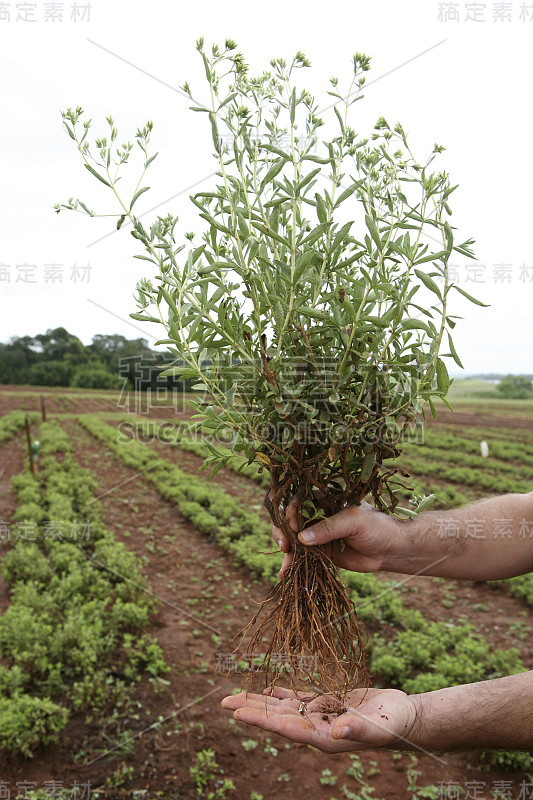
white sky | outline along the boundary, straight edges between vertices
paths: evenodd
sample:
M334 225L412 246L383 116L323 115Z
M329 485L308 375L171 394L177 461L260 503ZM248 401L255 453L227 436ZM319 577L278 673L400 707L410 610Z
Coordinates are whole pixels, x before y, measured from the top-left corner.
M216 168L211 154L211 133L204 115L189 111L189 103L176 89L188 79L194 94L204 98L206 81L194 41L204 35L207 45L234 37L254 73L264 70L273 56L291 57L300 48L314 65L298 74L322 108L328 102L329 77L350 78L352 53L361 50L373 58L364 100L354 106L354 126L364 137L380 115L403 124L414 151L422 161L437 141L448 149L433 166L447 169L459 189L451 196L456 239L475 238L482 282L469 281L463 264L457 283L492 306L487 309L473 306L455 293L451 312L466 317L456 326L455 343L466 372L533 372L530 338L533 279L530 190L533 174L530 86L533 69L533 6L520 1L477 3L486 22L466 21L468 0L454 2L460 21L438 21L439 3L427 0L357 2L257 3L204 0L192 4L105 0L93 0L89 21L70 21L72 0L63 2L64 21L44 22L46 1L33 0L36 22L16 21L23 0L7 0L12 19L0 19L1 186L0 205L0 341L62 325L88 345L95 333L120 333L130 338L145 336L151 343L164 335L163 328L130 321L127 314L136 310L132 295L138 278L149 275L149 264L132 258L139 250L126 228L96 242L114 229L114 224L65 211L56 216L51 206L74 195L99 212L117 212L107 191L86 172L73 143L62 130L60 110L81 104L93 121L92 133L105 133L105 115L113 113L121 141L134 139L135 130L149 119L154 122L153 151L160 152L146 180L152 189L138 201L137 214L157 207L143 222L170 211L183 220L183 229L200 231L188 194L213 187L208 177ZM62 283L45 281L45 265L62 265ZM503 7L511 14L511 21L494 21L493 16ZM75 282L72 273L73 264L91 269ZM19 280L24 274L36 283Z

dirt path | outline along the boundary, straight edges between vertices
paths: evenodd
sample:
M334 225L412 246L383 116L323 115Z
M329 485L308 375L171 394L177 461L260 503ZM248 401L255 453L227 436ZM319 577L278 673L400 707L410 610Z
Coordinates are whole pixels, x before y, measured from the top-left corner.
M12 477L20 472L24 465L24 460L27 456L26 443L21 433L12 438L0 445L0 523L1 527L0 542L0 561L2 561L6 552L11 548L17 531L13 518L16 507L15 493L11 491L10 484ZM0 612L3 613L9 604L10 588L0 572Z

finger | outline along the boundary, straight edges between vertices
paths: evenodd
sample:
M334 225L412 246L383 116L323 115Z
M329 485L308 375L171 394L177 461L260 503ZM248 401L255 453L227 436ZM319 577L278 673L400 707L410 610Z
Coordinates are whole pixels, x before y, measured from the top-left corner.
M317 744L317 734L311 723L306 720L303 716L297 713L286 714L280 713L278 709L273 713L266 713L264 709L244 707L234 711L234 717L237 721L241 721L284 736L300 743Z
M305 698L309 698L309 693L301 691L296 692L292 690L287 689L283 687L274 686L272 687L268 687L263 690L264 695L270 696L282 699L286 699L286 698L299 700Z
M298 499L294 496L289 503L286 510L286 519L291 528L296 532L297 532L301 529L301 525L299 525L298 504Z
M293 553L285 553L283 559L282 565L278 574L280 581L283 577L283 573L291 566L293 558Z
M349 509L344 509L331 517L323 519L314 524L309 528L299 534L298 538L303 544L314 545L324 544L350 535L354 533L355 524L354 515L354 508Z
M291 550L290 546L286 538L283 534L280 528L272 525L272 536L282 551L282 552L287 553Z
M239 709L245 708L250 709L256 709L264 711L267 716L272 714L289 715L297 715L300 713L298 708L299 704L298 701L294 701L296 704L295 708L289 705L278 704L280 705L273 705L269 703L265 703L265 698L261 701L251 701L239 707Z
M232 710L243 707L259 707L278 708L283 707L291 711L299 709L299 701L295 698L280 698L279 697L242 692L237 695L226 696L221 702L221 705Z

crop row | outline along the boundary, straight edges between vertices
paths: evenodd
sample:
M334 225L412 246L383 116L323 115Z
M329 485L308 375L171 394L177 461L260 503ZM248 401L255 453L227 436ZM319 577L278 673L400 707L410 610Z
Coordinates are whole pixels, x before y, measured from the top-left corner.
M204 442L193 433L185 433L183 429L187 426L188 422L177 420L167 421L130 418L121 418L119 426L122 441L135 438L141 438L145 440L155 440L194 454L204 458L210 454ZM217 450L226 457L223 466L263 485L269 485L269 477L267 471L262 471L257 463L248 464L247 459L237 454L232 454L231 450L222 443L217 443Z
M492 467L499 470L510 471L516 468L516 463L528 466L533 465L533 448L516 442L489 441L489 457L482 457L480 451L480 440L467 439L453 434L436 434L426 433L423 444L419 445L407 443L404 449L405 452L432 452L437 451L443 456L444 460L459 463L465 463L472 466ZM529 470L529 475L533 474L533 470Z
M416 692L519 672L525 670L516 648L491 650L487 642L464 619L453 623L428 623L419 611L405 608L394 583L381 580L371 574L343 572L343 579L351 591L352 599L361 619L367 623L388 623L403 630L389 638L374 637L370 645L371 671L385 678L389 685L398 686ZM119 441L118 430L89 414L79 417L80 423L96 438L106 444L125 464L139 471L145 470L145 478L154 484L161 496L176 504L182 514L193 522L197 529L207 534L254 572L270 582L277 581L279 559L259 551L271 549L270 527L255 514L249 512L221 489L181 470L138 441Z
M487 441L490 447L492 443L505 444L519 444L525 446L530 453L533 444L533 433L531 429L514 427L502 428L489 426L485 427L469 426L443 425L438 427L439 433L445 433L453 435L460 435L461 438L479 443L483 438ZM428 432L435 430L432 426ZM460 430L460 434L456 433Z
M178 420L168 421L139 419L121 418L119 429L123 441L135 438L141 438L151 441L158 441L205 458L210 454L207 447L201 440L183 432L187 423ZM223 445L217 443L217 450L228 457L224 467L242 475L264 486L269 486L269 474L258 465L254 463L248 464L246 459L240 456L232 455L230 450ZM417 491L423 490L428 494L434 494L439 498L434 507L457 507L470 501L473 497L458 491L454 486L443 487L435 484L421 485L414 486ZM408 499L411 495L411 491L398 489L397 493L403 499Z
M522 459L517 454L514 460L520 462L519 464L491 457L484 457L479 454L467 453L458 442L453 449L449 446L438 447L425 445L405 448L404 452L405 456L421 457L450 466L464 466L470 469L479 469L487 473L507 476L512 475L520 480L529 481L533 484L533 457L529 462L527 455Z
M159 645L140 634L155 606L154 600L143 591L144 582L136 559L102 524L99 504L93 495L98 485L89 472L79 467L72 457L70 440L56 421L41 424L39 431L41 450L38 478L33 477L28 468L11 480L19 503L14 516L15 543L3 559L2 574L11 586L11 602L0 621L0 747L30 757L37 746L55 741L58 732L67 724L71 710L93 712L125 704L130 686L146 671L155 676L166 669ZM69 695L71 699L69 707L64 699Z
M421 476L434 476L452 483L464 486L469 486L482 490L497 493L526 493L532 490L532 481L518 480L472 468L451 466L443 462L433 461L419 455L413 456L409 454L402 461L402 465L409 471Z
M1 443L11 438L24 427L26 414L22 411L17 410L4 415L0 416L0 443ZM39 418L39 414L36 412L30 412L28 416L30 424L34 424Z

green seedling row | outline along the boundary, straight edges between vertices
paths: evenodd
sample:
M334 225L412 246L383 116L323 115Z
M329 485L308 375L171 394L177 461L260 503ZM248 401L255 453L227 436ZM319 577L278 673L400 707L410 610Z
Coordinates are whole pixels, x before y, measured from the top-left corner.
M97 489L97 481L73 460L70 439L55 421L42 424L39 429L41 452L37 478L27 469L11 480L19 503L12 526L14 543L2 562L2 573L11 590L10 605L0 619L0 746L11 753L31 757L37 747L56 741L58 732L66 726L72 712L96 713L124 704L130 687L146 672L154 676L167 670L158 643L141 634L157 604L145 591L145 584L138 561L102 524L100 506L94 495Z

